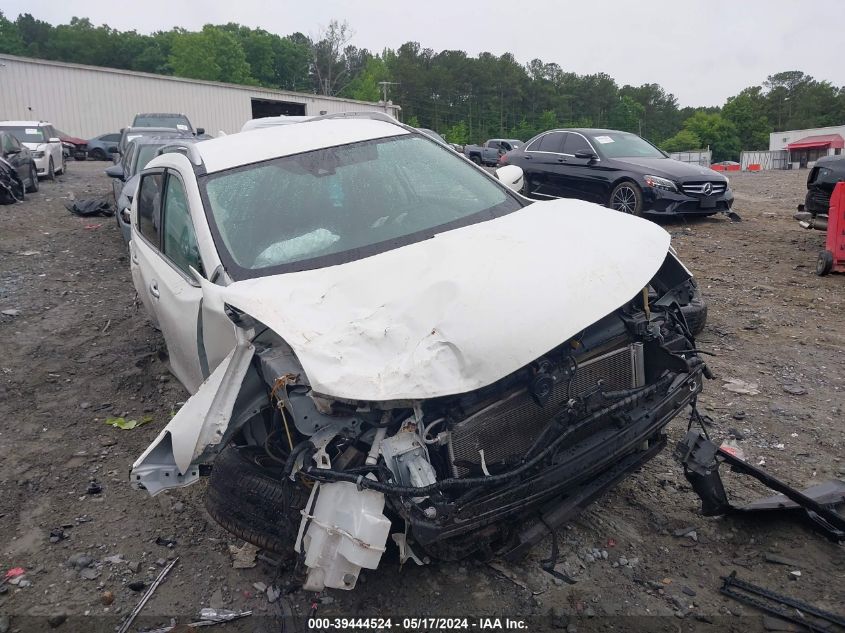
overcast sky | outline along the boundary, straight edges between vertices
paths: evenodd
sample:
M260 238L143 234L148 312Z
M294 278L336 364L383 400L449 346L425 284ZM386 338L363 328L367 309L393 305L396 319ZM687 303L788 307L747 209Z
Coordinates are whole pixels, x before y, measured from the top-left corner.
M536 57L580 74L606 72L621 84L658 83L676 96L682 106L719 105L745 87L762 83L768 75L785 70L799 70L839 86L845 85L845 67L842 52L844 0L556 0L327 0L291 2L287 0L148 0L129 2L110 0L2 0L2 10L11 20L24 11L53 24L67 22L72 16L89 17L93 23L146 32L181 27L194 31L206 23L223 23L232 21L284 35L297 31L313 36L333 18L348 21L355 33L353 44L376 51L414 40L433 50L460 49L472 55L485 51L500 54L510 52L523 64Z

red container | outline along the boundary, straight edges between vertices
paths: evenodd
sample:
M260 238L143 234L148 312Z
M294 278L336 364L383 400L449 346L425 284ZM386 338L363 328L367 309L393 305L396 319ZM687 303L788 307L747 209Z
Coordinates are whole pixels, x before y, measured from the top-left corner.
M825 250L819 253L816 269L816 273L822 277L830 272L836 272L845 273L845 182L839 182L836 186L830 201Z

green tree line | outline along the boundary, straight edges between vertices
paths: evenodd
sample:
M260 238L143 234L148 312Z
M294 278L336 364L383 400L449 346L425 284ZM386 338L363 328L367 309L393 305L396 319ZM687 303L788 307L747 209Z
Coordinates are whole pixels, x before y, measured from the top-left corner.
M451 142L463 144L500 136L526 139L543 130L561 126L605 127L638 133L668 151L712 148L715 160L737 159L741 150L767 149L770 131L845 124L845 89L794 70L769 75L762 84L744 89L720 107L680 107L676 97L655 83L638 86L620 85L607 73L580 75L537 59L521 65L509 52L499 56L486 52L473 57L460 50L435 51L410 41L395 49L374 52L351 45L352 31L347 24L334 21L314 38L297 32L285 36L236 24L206 25L198 32L178 28L146 34L93 25L88 18L74 18L67 24L53 25L24 13L11 21L0 12L0 52L18 55L177 76L378 101L382 96L381 82L390 82L388 98L401 106L405 122L437 130Z

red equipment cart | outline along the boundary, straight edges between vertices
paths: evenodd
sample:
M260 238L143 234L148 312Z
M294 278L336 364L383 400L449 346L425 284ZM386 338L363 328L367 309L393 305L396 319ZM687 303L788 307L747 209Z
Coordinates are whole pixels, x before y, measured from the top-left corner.
M819 253L815 272L820 276L826 275L830 272L838 272L845 273L845 182L838 182L835 187L830 201L825 250Z

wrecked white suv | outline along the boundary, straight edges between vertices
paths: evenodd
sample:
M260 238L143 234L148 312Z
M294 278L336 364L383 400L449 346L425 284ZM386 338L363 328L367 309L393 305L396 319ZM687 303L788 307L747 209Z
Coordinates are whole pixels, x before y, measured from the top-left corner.
M456 559L475 553L520 552L663 448L667 423L696 397L706 372L684 313L696 296L695 282L671 251L667 231L647 221L577 200L529 201L504 185L518 186L519 167L504 168L500 181L415 129L373 114L373 118L322 118L222 137L158 156L143 171L131 213L131 267L136 290L166 340L172 371L193 395L131 468L131 483L152 493L189 484L210 471L207 509L226 529L262 547L297 556L307 589L354 588L361 568L375 568L391 539L402 557Z

